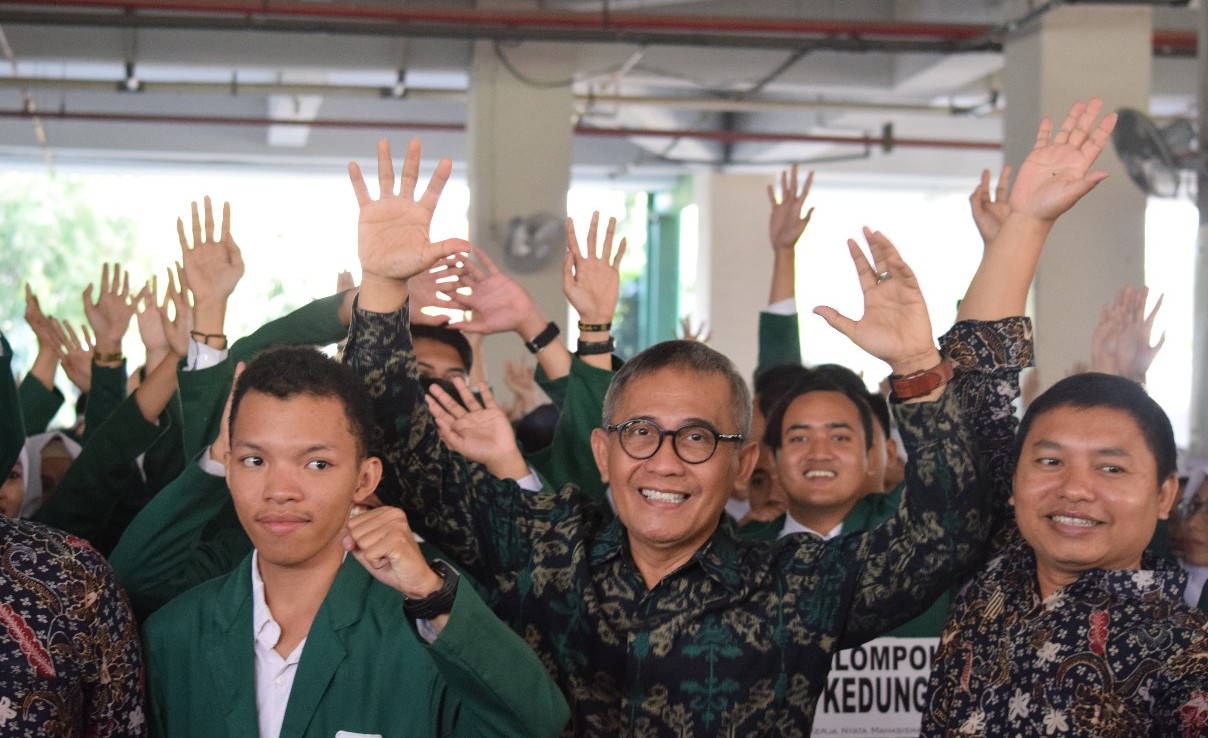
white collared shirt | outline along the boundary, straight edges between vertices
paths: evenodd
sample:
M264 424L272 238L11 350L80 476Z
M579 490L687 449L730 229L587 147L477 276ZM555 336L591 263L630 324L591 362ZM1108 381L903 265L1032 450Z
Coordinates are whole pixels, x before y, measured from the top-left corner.
M283 658L274 649L281 636L281 629L269 610L264 593L264 584L258 569L258 552L253 551L251 569L253 600L253 628L255 655L256 704L260 738L278 738L298 665L306 640L302 640L288 657Z
M843 527L842 521L837 525L828 533L821 533L806 526L797 521L790 513L786 515L785 523L779 537L783 537L790 534L804 532L812 535L824 541L833 539L842 533Z

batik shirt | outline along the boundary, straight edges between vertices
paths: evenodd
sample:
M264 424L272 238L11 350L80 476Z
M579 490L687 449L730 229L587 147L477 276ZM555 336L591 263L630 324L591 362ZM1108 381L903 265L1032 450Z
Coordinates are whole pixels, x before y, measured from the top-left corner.
M825 543L801 536L770 542L738 542L724 525L681 567L648 589L634 563L623 524L572 486L550 493L525 493L444 448L421 397L405 314L373 314L357 310L344 357L367 382L382 433L371 445L386 467L378 496L407 510L411 526L492 589L492 606L536 650L573 706L569 733L593 736L807 736L834 652L866 641L915 616L955 579L962 564L976 558L986 533L981 494L969 433L952 399L898 407L902 434L910 450L906 500L900 512L874 531Z
M147 736L144 708L143 669L138 630L125 597L107 563L87 542L40 524L0 517L0 736Z
M945 354L957 360L957 375L982 372L993 380L961 395L961 404L988 422L978 424L977 434L988 475L996 484L997 553L953 602L930 681L923 736L978 736L1012 738L1034 736L1094 736L1098 738L1183 737L1208 735L1208 637L1203 616L1180 600L1185 576L1174 566L1154 558L1141 570L1091 570L1043 600L1036 583L1036 557L1019 532L1007 505L1015 462L1015 420L1010 408L1019 391L1018 370L1031 362L1031 327L1024 319L960 323L941 341Z

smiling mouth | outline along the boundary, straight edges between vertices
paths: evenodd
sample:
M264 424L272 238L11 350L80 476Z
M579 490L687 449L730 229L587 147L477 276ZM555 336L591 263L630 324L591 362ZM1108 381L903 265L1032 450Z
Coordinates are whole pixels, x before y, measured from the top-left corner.
M1083 518L1057 514L1049 516L1049 519L1058 524L1067 526L1092 528L1103 524L1101 522Z
M644 488L639 491L645 499L655 502L674 504L678 504L687 500L688 495L645 488Z
M810 479L817 478L828 479L832 479L838 476L836 472L829 470L810 470L805 473L805 478Z

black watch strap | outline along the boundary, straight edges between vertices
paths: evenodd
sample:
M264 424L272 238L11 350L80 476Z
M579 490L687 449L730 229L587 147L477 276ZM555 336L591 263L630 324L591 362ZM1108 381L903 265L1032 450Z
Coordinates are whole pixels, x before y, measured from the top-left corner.
M605 341L591 342L580 340L578 343L577 354L580 356L607 354L613 353L615 349L615 340L611 337Z
M545 328L531 340L526 342L525 345L531 353L536 354L553 340L560 334L560 330L555 322L550 321Z
M417 599L404 598L404 611L407 616L413 619L431 620L440 615L447 614L452 610L457 590L459 579L459 574L451 565L440 559L433 559L430 563L431 568L444 580L441 588L423 598Z

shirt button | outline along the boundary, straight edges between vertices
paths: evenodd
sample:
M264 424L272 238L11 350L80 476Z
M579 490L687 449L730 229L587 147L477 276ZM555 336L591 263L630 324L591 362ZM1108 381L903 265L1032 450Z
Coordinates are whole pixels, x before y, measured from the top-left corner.
M285 678L284 676L280 676L276 678L275 683L277 687L283 686L285 682Z

